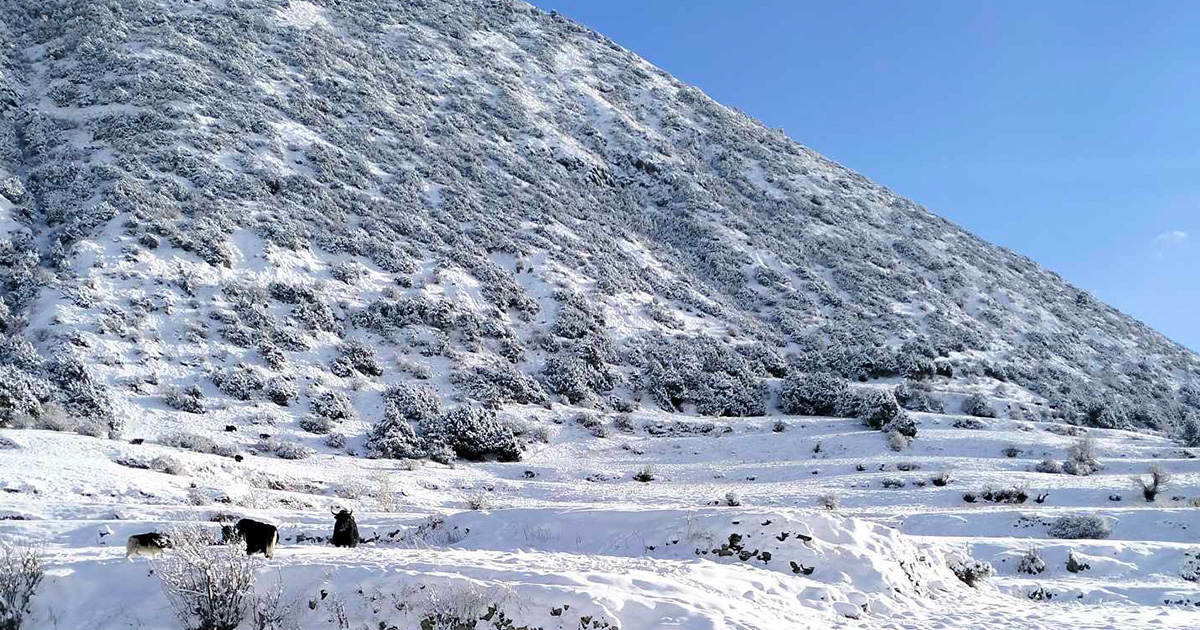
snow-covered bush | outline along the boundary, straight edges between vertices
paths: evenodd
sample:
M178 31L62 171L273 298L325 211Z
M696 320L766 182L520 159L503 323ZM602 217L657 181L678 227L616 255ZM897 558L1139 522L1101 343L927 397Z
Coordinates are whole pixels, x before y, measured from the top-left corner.
M476 461L492 458L505 462L519 461L521 454L521 447L509 429L497 420L494 410L477 407L462 406L449 410L435 426L425 427L425 434L432 440L449 446L458 457L469 460Z
M1089 437L1082 437L1068 449L1067 458L1062 467L1065 473L1080 476L1087 476L1099 471L1103 466L1098 460L1094 441Z
M271 379L266 383L265 392L268 399L275 404L279 406L289 406L299 395L299 390L295 383L289 379L284 377L276 377Z
M910 439L914 439L918 433L918 427L916 422L911 415L902 411L884 426L882 430L888 433L898 433Z
M1184 552L1184 557L1180 569L1180 577L1185 580L1191 582L1195 582L1200 581L1200 549L1193 550Z
M6 541L0 541L0 627L4 630L20 630L29 611L29 605L45 576L43 553L36 548L28 546L13 545Z
M947 559L948 566L958 579L970 587L977 587L992 577L994 570L991 564L985 561L959 555L954 555Z
M219 455L225 457L234 457L237 453L237 448L231 445L222 445L207 437L192 433L180 431L165 435L159 439L159 443L166 446L187 450L198 453Z
M17 418L36 418L42 414L44 401L48 400L50 395L49 386L43 381L31 377L21 369L10 365L0 365L0 428L6 427Z
M327 435L324 442L327 447L334 449L344 449L347 443L347 439L345 435L339 432L332 432Z
M817 505L826 510L835 511L839 508L840 502L839 497L835 494L831 493L828 493L817 496Z
M248 604L252 597L258 560L246 554L243 546L236 541L223 545L212 545L213 534L198 523L174 526L168 535L172 543L172 552L159 563L156 571L172 609L185 627L207 630L235 630L248 613Z
M985 396L976 392L967 397L962 404L962 410L965 414L976 417L991 418L996 418L996 413L989 399Z
M797 373L793 370L783 382L780 390L778 406L783 413L794 415L819 416L834 416L844 409L846 398L851 395L848 383L845 379L828 373Z
M886 438L889 449L895 452L900 452L907 448L911 445L911 438L900 432L895 430L886 432Z
M281 576L273 586L265 589L256 588L253 600L250 606L250 627L254 630L293 630L300 627L296 620L298 601L285 599L285 592L284 583Z
M347 261L334 265L331 269L331 275L336 279L347 284L355 284L370 274L367 268L361 264L353 261Z
M1040 574L1046 570L1047 566L1045 562L1036 549L1031 548L1019 559L1016 571L1023 574L1034 575Z
M1049 537L1063 539L1107 539L1112 533L1111 523L1103 517L1087 514L1079 514L1075 515L1067 515L1057 518L1049 527L1047 531Z
M166 474L178 476L186 476L189 472L187 467L176 458L170 455L158 455L146 465L149 469Z
M883 390L872 390L859 397L858 416L867 427L875 429L882 429L901 414L901 409L893 394L889 391ZM915 423L912 428L915 432Z
M325 389L310 395L310 410L314 415L332 420L347 420L355 417L354 408L347 395L341 392Z
M266 382L254 369L246 365L240 365L214 372L211 378L218 390L227 395L238 400L249 401L266 387Z
M122 429L122 421L114 415L113 404L105 386L94 379L80 358L71 354L66 354L48 363L46 367L49 379L57 391L57 397L66 413L75 418L86 418L106 423L110 437L118 437Z
M451 381L471 397L487 404L496 406L508 403L525 404L545 404L548 400L547 395L536 380L522 373L508 363L497 362L489 365L478 365L466 371L456 371L451 373Z
M186 387L168 387L162 397L165 404L173 409L194 414L201 414L205 413L203 393L198 386L194 384Z
M766 413L766 389L749 362L727 345L709 337L675 338L652 336L640 341L632 354L641 369L636 382L665 411L680 411L687 405L694 405L697 414L714 416L758 416Z
M292 460L300 460L309 458L314 454L313 450L297 443L280 441L273 445L273 451L275 455L283 459Z
M944 404L938 399L933 397L927 392L920 389L912 383L906 381L895 388L893 393L900 405L905 409L909 411L940 414L944 412Z
M381 368L374 348L359 340L350 340L345 342L339 347L340 357L335 360L335 365L332 369L335 375L346 377L351 375L355 372L369 376L381 376L383 372Z
M648 483L652 481L656 478L656 471L652 466L646 465L633 474L633 480L643 483Z
M1149 467L1148 473L1150 478L1148 480L1140 476L1133 477L1134 484L1139 487L1143 494L1144 498L1147 502L1154 502L1160 492L1167 488L1171 481L1171 475L1161 465L1155 464Z
M366 444L369 454L373 457L404 459L413 459L433 456L436 445L431 445L427 439L419 433L427 427L436 426L440 421L443 414L440 397L430 387L401 384L389 389L384 395L384 414L382 419L375 423L368 433Z
M1063 464L1050 458L1043 458L1035 467L1035 472L1050 474L1060 474L1064 472L1063 468Z
M331 433L337 425L335 421L327 417L314 414L308 414L302 418L298 423L302 430L318 435L326 435Z

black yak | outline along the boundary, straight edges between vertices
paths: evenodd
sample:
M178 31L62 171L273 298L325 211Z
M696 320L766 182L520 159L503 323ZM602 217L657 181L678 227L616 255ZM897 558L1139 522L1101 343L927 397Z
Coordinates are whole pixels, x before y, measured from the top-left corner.
M276 526L246 518L238 520L235 526L224 525L221 530L223 544L228 544L238 539L245 541L247 555L252 555L256 553L262 553L268 558L272 558L278 539L278 531Z
M331 508L331 513L335 514L335 522L333 534L331 540L332 544L337 547L356 547L360 541L359 532L351 510L342 509L337 512L333 512Z

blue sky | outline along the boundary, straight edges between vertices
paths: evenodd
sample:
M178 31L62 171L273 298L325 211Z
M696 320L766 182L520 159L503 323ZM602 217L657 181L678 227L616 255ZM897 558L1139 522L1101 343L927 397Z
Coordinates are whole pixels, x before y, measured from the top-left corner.
M791 137L996 243L1012 248L1191 348L1200 349L1200 83L1200 2L1061 0L1050 2L865 1L811 2L792 0L533 0L541 8L558 11L602 33L720 101L787 132Z

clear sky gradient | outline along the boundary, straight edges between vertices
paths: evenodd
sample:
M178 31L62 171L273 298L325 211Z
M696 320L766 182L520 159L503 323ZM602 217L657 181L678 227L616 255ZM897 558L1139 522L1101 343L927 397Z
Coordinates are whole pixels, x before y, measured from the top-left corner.
M1193 349L1200 349L1200 66L1200 2L1066 0L982 2L959 1L639 0L533 0L535 5L564 14L596 30L727 105L736 107L804 144L991 241L1026 255L1073 283Z

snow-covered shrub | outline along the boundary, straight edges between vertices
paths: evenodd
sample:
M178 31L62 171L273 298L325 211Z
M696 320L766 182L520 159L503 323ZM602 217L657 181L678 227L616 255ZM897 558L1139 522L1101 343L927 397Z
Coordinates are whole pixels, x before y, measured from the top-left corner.
M334 265L331 269L331 275L336 279L347 284L355 284L370 274L367 268L361 264L353 261L346 261Z
M265 388L266 384L263 378L251 367L243 364L214 372L211 378L218 390L227 395L238 400L248 401Z
M589 335L603 331L605 326L605 320L601 311L579 293L559 289L553 296L558 303L558 312L552 330L555 335L569 339L581 339Z
M430 387L401 384L389 389L384 395L384 415L368 432L366 446L372 457L407 459L431 457L435 446L418 432L438 424L443 414L440 397Z
M469 494L466 499L467 506L470 510L477 511L484 511L492 509L492 501L490 496L483 492L477 491Z
M911 445L911 438L900 432L895 430L886 432L887 442L889 449L895 452L900 452L907 448Z
M231 445L222 445L207 437L192 433L180 431L165 435L159 439L159 443L166 446L187 450L198 453L219 455L225 457L232 457L237 454L237 448Z
M383 372L381 368L374 348L359 340L350 340L343 343L339 348L341 355L336 361L356 372L369 376L381 376ZM335 368L334 373L340 376L350 376L352 373L339 373Z
M948 566L958 579L970 587L976 587L991 578L994 573L992 565L985 561L959 555L954 555L947 559Z
M896 432L910 439L914 439L918 433L918 428L916 422L911 415L902 411L885 425L882 430L888 433Z
M1049 458L1043 458L1035 467L1035 472L1050 474L1060 474L1064 472L1062 463Z
M948 485L953 479L952 475L945 470L934 475L930 480L933 485L937 487L943 487Z
M685 405L694 405L697 414L713 416L758 416L766 413L766 389L749 362L726 344L711 338L702 336L691 338L666 338L656 335L640 341L633 352L635 362L641 369L636 382L665 411L681 411Z
M725 494L723 505L730 507L738 507L742 505L742 498L740 494L734 491L730 491Z
M451 382L458 386L471 397L487 404L496 406L508 403L527 404L545 404L548 400L547 395L536 380L522 373L511 365L503 362L498 362L493 364L478 365L466 371L456 371L451 373Z
M1185 580L1191 582L1195 582L1200 581L1200 549L1193 550L1184 552L1184 557L1180 569L1180 577Z
M881 429L900 415L901 409L893 394L889 391L883 390L872 390L859 397L858 416L867 427L875 429Z
M43 413L43 403L50 398L49 385L43 381L31 377L21 369L10 365L0 365L0 428L6 427L17 418L36 418Z
M464 459L475 461L491 458L506 462L519 461L521 454L521 447L509 429L497 420L494 410L477 407L461 406L447 412L435 426L425 427L425 433L433 441L440 442L450 447L457 456Z
M314 415L332 420L347 420L355 417L354 407L347 396L342 392L331 390L320 390L314 394L310 394L310 410Z
M1099 471L1103 466L1098 460L1094 440L1088 437L1082 437L1068 449L1067 459L1063 464L1063 471L1068 474L1080 476L1087 476Z
M799 373L792 371L783 382L780 390L778 406L782 412L793 415L822 416L836 416L844 407L846 398L851 395L848 382L843 378L827 373Z
M339 432L331 432L325 438L324 442L327 447L334 449L344 449L347 443L347 439L345 435Z
M817 496L817 505L826 510L835 511L839 508L840 501L838 495L831 493L828 493Z
M1134 482L1141 490L1146 501L1151 502L1155 501L1159 493L1168 487L1171 482L1171 475L1161 465L1156 464L1149 466L1148 473L1150 477L1148 480L1140 476L1133 477Z
M599 438L605 438L609 437L609 432L608 428L604 423L602 417L597 414L584 412L575 417L575 423L590 432L592 436Z
M308 414L302 418L298 423L302 430L318 435L326 435L331 433L337 425L335 421L327 417L314 414Z
M254 630L293 630L300 627L296 620L298 601L285 599L285 590L282 578L276 581L274 586L264 589L255 588L255 594L250 607L250 627Z
M648 464L637 471L632 478L636 481L643 483L647 483L653 481L656 477L656 473L653 467Z
M203 393L198 386L193 384L185 387L168 387L162 397L165 404L173 409L194 414L201 414L205 413Z
M104 385L93 379L80 357L68 354L49 362L46 367L49 379L56 389L59 401L68 415L78 418L88 418L107 423L110 437L117 437L122 429L122 421L114 415L112 402Z
M1178 439L1184 446L1191 447L1200 447L1200 421L1193 415L1189 414L1180 423L1178 431Z
M886 489L892 489L903 488L907 485L905 481L896 477L888 477L881 480L881 486Z
M1071 573L1080 573L1091 569L1090 563L1076 554L1074 549L1068 551L1068 557L1066 565L1067 571Z
M981 430L985 429L987 425L980 421L973 418L958 418L951 425L955 428L970 430Z
M967 397L962 404L962 410L965 414L976 417L991 418L996 418L996 413L989 399L985 396L976 392Z
M258 560L246 554L242 544L213 545L211 532L196 523L175 526L168 534L173 546L172 552L159 563L156 572L174 612L185 627L209 630L234 630L247 615L249 602L252 597Z
M279 406L289 406L292 401L297 399L299 395L299 390L295 383L289 379L284 377L276 377L271 379L266 383L265 392L268 399L275 404Z
M1037 575L1045 571L1047 566L1044 560L1039 554L1036 549L1031 548L1019 559L1016 570L1019 573L1031 575Z
M176 458L170 455L159 455L149 462L147 466L149 469L166 474L178 476L185 476L189 473L186 466Z
M15 546L6 541L0 541L0 627L4 630L20 630L27 615L30 611L30 604L45 576L43 553L37 548L21 545Z
M309 458L314 454L313 450L297 443L280 441L274 445L273 451L275 455L283 459L292 460L300 460Z
M944 405L939 399L935 398L912 383L906 381L896 387L893 392L899 404L905 409L909 411L940 414L944 412Z
M1047 532L1050 537L1062 539L1107 539L1112 533L1111 523L1103 517L1087 514L1080 514L1076 515L1066 515L1058 518L1050 526Z

